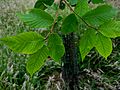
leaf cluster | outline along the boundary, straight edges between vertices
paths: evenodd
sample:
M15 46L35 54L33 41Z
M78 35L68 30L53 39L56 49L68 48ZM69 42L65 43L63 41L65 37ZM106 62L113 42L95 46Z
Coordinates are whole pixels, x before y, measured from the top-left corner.
M58 62L59 62L62 56L64 55L65 51L64 45L62 39L61 35L66 35L72 33L80 32L81 34L81 30L78 29L80 23L83 23L86 28L82 30L83 34L80 39L78 43L79 43L79 48L82 59L83 61L85 57L88 53L89 53L91 49L95 47L97 51L98 51L100 55L107 59L107 57L111 54L112 50L112 43L111 38L115 38L120 36L120 21L118 21L114 20L114 18L117 14L118 10L115 8L103 2L103 0L92 0L92 3L104 3L101 5L99 5L95 8L91 8L89 5L88 0L67 0L69 1L64 0L60 1L60 2L57 6L56 3L52 0L39 0L35 3L35 7L28 12L23 14L23 13L17 15L22 21L28 25L33 28L46 28L50 31L49 32L45 37L38 33L34 32L25 32L15 36L5 37L7 38L1 38L0 40L5 44L11 49L16 52L22 53L25 54L30 54L30 56L27 62L27 70L30 74L32 76L36 71L40 69L44 62L48 57L49 56L54 60ZM63 20L58 20L58 17L61 15L57 12L59 12L61 8L64 13L64 9L66 5L71 11L68 16L64 17L66 18L60 18ZM46 12L48 7L54 7L56 11L55 17L53 18L50 14ZM61 22L60 29L60 30L56 32L54 28L57 22ZM73 10L72 6L73 7L75 8Z

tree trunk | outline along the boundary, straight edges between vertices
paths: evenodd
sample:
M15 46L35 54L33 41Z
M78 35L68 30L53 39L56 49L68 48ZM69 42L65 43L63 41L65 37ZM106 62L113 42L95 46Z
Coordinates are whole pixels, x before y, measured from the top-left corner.
M79 71L78 56L79 56L78 53L79 55L76 43L76 41L74 33L71 33L71 34L63 36L64 45L65 47L65 51L66 51L62 61L63 61L62 74L62 76L65 82L65 86L66 86L65 90L80 90L79 88L79 84L78 75Z

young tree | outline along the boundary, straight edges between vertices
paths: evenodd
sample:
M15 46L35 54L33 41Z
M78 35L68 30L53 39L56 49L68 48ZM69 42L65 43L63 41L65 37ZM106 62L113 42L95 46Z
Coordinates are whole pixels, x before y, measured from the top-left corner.
M0 40L5 44L11 49L16 52L18 52L24 54L29 54L30 56L27 62L26 70L29 72L31 76L37 71L39 70L44 63L44 62L48 57L49 56L50 57L57 62L63 61L62 62L62 75L66 85L66 89L64 90L79 90L78 72L79 70L79 59L83 61L92 48L95 47L98 52L102 56L106 59L111 54L112 50L112 43L111 38L115 38L120 36L120 21L117 21L113 18L117 15L118 9L115 8L105 3L104 0L69 0L37 0L33 9L29 10L27 13L17 14L17 15L22 21L28 25L33 28L46 28L47 30L48 31L43 31L40 33L34 32L32 31L28 32L24 32L20 34L19 35L2 38ZM96 4L93 8L89 3ZM49 12L52 10L52 13ZM82 26L82 28L79 27ZM98 4L101 3L103 4ZM47 34L45 33L48 32Z

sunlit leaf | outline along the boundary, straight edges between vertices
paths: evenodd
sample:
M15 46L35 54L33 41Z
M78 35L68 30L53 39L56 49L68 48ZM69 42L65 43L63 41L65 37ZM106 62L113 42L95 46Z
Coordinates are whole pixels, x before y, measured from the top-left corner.
M88 23L95 26L98 26L104 23L109 21L110 20L115 16L117 15L117 9L112 7L113 6L106 5L103 5L99 6L96 8L86 13L83 17L84 20Z
M96 39L97 42L95 46L97 50L101 55L107 59L107 57L111 54L112 50L112 42L110 38L106 37L99 33L97 35L97 41Z
M112 21L104 23L104 24L99 27L99 30L104 36L112 38L119 37L120 35L120 21L113 21L112 19Z
M29 13L23 14L17 14L18 17L24 22L31 27L36 28L46 28L52 25L52 24L54 20L49 14L42 10L38 9L32 9Z
M65 50L61 37L57 34L51 34L48 39L48 46L50 53L51 59L52 57L55 61L59 62L59 61L64 54Z
M49 51L47 47L45 46L42 47L42 48L32 55L30 56L28 61L27 62L27 67L26 65L27 70L30 74L32 76L36 71L40 70L41 66L45 63L44 62L47 58L49 54Z
M80 16L86 15L84 14L87 13L90 9L88 4L88 0L79 0L75 8L75 12Z
M96 34L95 30L90 29L86 31L85 32L83 36L82 36L80 40L80 44L79 47L82 58L83 61L85 57L95 45L96 39Z
M16 52L22 53L25 54L33 54L34 53L41 48L42 48L42 47L44 44L44 38L40 35L35 32L24 32L26 33L22 33L18 35L14 36L6 37L7 38L2 38L1 41L5 44L11 49Z

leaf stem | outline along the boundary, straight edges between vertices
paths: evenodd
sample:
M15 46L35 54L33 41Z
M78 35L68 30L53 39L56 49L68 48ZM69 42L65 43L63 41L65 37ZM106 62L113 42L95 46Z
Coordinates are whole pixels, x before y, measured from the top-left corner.
M58 17L58 9L55 14L55 18L52 26L50 32L52 33L56 22Z
M54 28L58 17L58 9L55 14L55 18L52 26L49 33L47 35L45 39L46 40L49 36L52 32L53 33Z
M89 24L80 16L74 11L70 5L71 4L68 4L66 0L63 0L65 3L73 13L81 19L87 26L96 30L98 30L96 27L92 26Z

